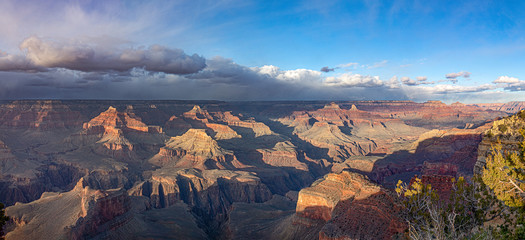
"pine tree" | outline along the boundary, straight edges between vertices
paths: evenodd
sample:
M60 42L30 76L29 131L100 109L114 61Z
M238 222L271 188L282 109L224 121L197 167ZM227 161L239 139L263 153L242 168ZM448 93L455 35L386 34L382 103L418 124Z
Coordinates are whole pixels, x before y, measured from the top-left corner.
M3 227L9 219L5 214L4 206L1 202L0 204L0 239L3 239Z
M521 207L525 206L525 161L524 157L525 153L525 140L520 143L519 152L502 153L502 147L500 143L493 145L492 152L487 159L486 165L483 171L482 178L483 182L492 190L499 200L503 201L507 205L511 207ZM521 129L520 133L525 136L525 130Z

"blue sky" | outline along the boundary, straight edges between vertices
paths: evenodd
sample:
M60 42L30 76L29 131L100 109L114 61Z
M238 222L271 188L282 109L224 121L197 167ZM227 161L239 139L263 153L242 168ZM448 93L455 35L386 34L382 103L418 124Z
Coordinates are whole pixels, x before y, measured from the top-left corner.
M504 102L525 99L525 32L524 1L244 1L0 1L0 99L30 98L78 98L266 100L406 100L423 101L435 99L451 102Z

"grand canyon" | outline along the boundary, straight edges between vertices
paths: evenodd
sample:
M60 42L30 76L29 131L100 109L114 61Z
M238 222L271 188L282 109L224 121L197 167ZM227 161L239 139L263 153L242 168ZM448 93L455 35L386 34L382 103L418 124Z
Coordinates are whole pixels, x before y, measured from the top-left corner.
M246 239L321 240L388 239L435 240L520 240L525 239L525 35L525 1L464 0L460 1L432 0L298 0L276 1L238 0L104 0L0 0L0 240L123 239L242 240Z
M416 175L426 177L438 191L447 191L447 183L438 179L450 177L472 177L475 171L479 172L496 138L487 136L487 131L497 131L497 120L525 109L525 102L511 102L504 104L446 104L439 101L416 102L408 101L266 101L252 102L184 101L48 100L3 101L0 106L0 201L6 205L6 215L11 218L4 230L6 239L352 239L388 239L403 236L407 224L400 217L401 206L392 190L399 179L407 183ZM506 146L515 146L520 139L515 137L507 140Z

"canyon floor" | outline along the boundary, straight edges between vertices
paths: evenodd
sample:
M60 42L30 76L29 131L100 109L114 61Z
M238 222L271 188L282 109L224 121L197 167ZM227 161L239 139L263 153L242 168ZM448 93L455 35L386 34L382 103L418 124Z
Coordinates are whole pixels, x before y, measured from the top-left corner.
M398 215L398 205L392 190L399 179L408 182L415 175L472 176L478 158L488 151L490 143L483 139L483 133L493 126L493 121L525 108L525 102L512 102L504 104L447 104L437 101L418 103L409 101L279 102L159 101L26 100L0 102L0 201L8 206L5 213L12 218L6 229L6 239L319 239L388 239L402 234L405 227Z

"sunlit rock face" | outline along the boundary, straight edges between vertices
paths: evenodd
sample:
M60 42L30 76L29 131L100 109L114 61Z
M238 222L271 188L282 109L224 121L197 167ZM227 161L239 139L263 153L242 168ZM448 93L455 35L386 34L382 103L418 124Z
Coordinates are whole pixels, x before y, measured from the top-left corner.
M370 182L367 178L362 175L345 171L339 174L329 174L317 181L310 187L302 189L299 193L296 210L296 214L299 218L296 224L304 224L301 218L325 221L319 233L319 239L388 239L395 235L403 232L406 226L400 217L401 206L396 201L395 197L379 186Z
M166 146L162 147L157 155L150 160L153 164L161 166L168 166L186 168L209 169L230 169L241 168L242 164L238 162L232 151L229 151L219 147L218 143L208 135L204 129L189 129L183 136L173 137L166 143Z
M63 193L56 193L48 192L44 193L40 199L26 204L18 204L7 208L6 212L12 219L14 229L6 235L6 239L83 239L88 236L107 230L102 226L130 210L130 200L124 191L113 190L107 191L93 190L86 186L82 178L71 191ZM131 219L122 219L122 221L128 221Z

